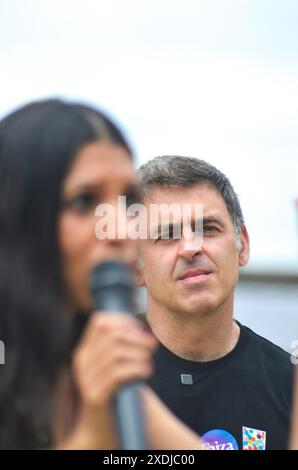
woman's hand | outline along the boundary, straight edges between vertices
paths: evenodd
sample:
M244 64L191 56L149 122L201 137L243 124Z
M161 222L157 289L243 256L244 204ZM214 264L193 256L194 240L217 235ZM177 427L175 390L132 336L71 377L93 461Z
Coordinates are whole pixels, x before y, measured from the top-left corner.
M144 330L143 325L136 319L128 315L106 314L102 313L92 315L83 337L74 354L73 369L75 380L84 406L91 408L96 408L107 405L120 386L128 381L146 379L151 375L153 367L151 357L157 342L152 334Z
M147 379L151 374L153 368L151 358L157 342L153 335L145 330L140 322L129 315L117 314L106 314L103 312L92 315L82 338L73 355L73 374L75 383L79 393L81 407L75 428L71 436L63 443L62 448L110 449L117 447L117 439L114 426L111 405L111 401L118 389L127 382Z

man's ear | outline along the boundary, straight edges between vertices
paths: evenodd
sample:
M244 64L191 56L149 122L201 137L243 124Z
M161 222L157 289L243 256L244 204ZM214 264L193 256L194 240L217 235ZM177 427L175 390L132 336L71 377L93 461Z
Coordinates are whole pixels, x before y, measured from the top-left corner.
M245 224L243 224L240 236L241 246L239 252L239 266L243 267L247 264L249 259L250 245L249 235Z
M143 273L144 267L143 263L141 259L142 258L138 258L136 265L136 273L135 271L136 277L135 275L136 284L138 287L142 287L145 286L145 281Z

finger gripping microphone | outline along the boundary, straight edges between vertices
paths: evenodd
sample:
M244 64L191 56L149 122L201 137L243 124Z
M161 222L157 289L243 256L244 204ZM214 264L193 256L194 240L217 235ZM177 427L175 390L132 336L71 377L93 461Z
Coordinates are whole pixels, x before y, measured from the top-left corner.
M90 285L90 289L94 302L95 309L110 312L128 314L132 315L134 310L134 296L135 286L132 274L128 266L123 263L116 261L108 261L100 264L95 267L91 274ZM139 382L130 382L121 387L117 393L114 400L114 408L120 444L120 448L126 450L139 450L147 448L140 394L138 388Z

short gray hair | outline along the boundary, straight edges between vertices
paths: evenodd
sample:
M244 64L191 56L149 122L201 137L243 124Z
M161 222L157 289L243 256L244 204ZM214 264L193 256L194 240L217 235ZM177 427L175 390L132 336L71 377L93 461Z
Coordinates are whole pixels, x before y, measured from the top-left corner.
M159 156L154 158L142 165L138 171L138 177L143 195L145 198L154 187L177 187L186 188L201 184L207 184L212 186L216 189L223 199L229 213L236 232L237 239L239 239L244 219L237 194L235 192L228 178L214 166L202 160L196 158L180 156L169 156Z

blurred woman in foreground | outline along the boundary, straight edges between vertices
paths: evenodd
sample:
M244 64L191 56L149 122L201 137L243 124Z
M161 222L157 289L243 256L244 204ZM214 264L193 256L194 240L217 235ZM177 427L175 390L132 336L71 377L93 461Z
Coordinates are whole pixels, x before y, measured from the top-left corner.
M0 339L5 343L5 365L0 365L0 449L40 448L47 447L63 449L106 449L117 448L117 436L113 421L111 402L115 393L121 385L130 380L145 380L152 372L151 356L157 343L152 335L143 328L136 319L126 316L93 313L89 290L89 274L93 267L102 261L116 259L132 265L136 262L136 240L117 238L98 240L95 235L95 207L101 203L108 203L116 207L119 195L126 195L128 205L138 198L131 150L120 132L106 116L91 108L76 104L68 104L55 99L29 104L6 117L0 124ZM199 438L181 423L167 410L150 390L145 387L142 392L144 404L145 421L148 426L150 447L158 448L198 449Z

